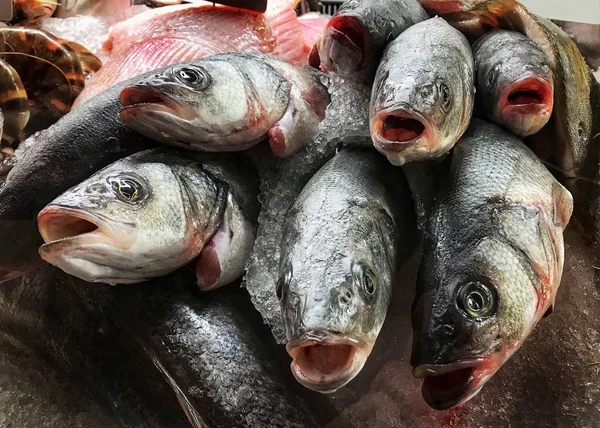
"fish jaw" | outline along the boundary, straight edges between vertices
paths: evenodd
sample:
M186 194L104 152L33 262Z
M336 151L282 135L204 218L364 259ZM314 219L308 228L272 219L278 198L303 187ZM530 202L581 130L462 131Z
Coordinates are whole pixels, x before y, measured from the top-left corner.
M377 114L371 121L371 133L376 149L386 156L393 165L400 166L415 159L415 155L422 160L423 153L431 153L436 144L436 133L433 126L421 115L407 108L401 107L394 109L388 109Z
M189 139L190 135L194 135L195 121L197 117L196 111L192 106L180 102L162 92L149 87L139 85L124 88L120 94L119 101L124 107L120 113L120 117L127 126L134 130L164 143L171 144L177 142L177 136Z
M537 76L528 76L508 86L502 93L498 107L497 115L505 125L507 129L518 136L523 137L532 135L540 131L548 122L552 114L554 98L553 93L553 83L547 80Z
M363 68L366 62L367 49L369 45L369 32L364 26L358 18L350 15L336 15L329 22L320 41L320 47L319 51L321 64L326 70L334 72L344 78L352 77Z
M323 331L306 332L300 339L290 341L286 347L288 353L293 360L290 366L293 375L300 384L307 388L324 394L333 393L351 381L360 372L372 350L374 344L358 340L345 335L338 335Z
M39 231L45 243L38 251L42 259L72 274L91 282L99 282L87 265L84 270L82 263L89 265L93 263L77 258L76 260L72 257L78 252L84 251L88 248L97 253L111 253L117 250L125 251L133 246L136 236L125 233L118 233L111 228L104 219L79 209L54 205L50 205L40 212L37 219Z

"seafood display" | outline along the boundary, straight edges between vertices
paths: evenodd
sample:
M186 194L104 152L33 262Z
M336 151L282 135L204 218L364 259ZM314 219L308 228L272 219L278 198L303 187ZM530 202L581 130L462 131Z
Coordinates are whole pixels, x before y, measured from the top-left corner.
M409 427L592 426L600 416L600 312L596 306L600 232L600 88L591 69L593 48L569 24L538 17L516 0L347 0L332 8L307 0L109 2L89 0L77 2L13 1L15 17L0 29L0 365L0 426L215 427Z

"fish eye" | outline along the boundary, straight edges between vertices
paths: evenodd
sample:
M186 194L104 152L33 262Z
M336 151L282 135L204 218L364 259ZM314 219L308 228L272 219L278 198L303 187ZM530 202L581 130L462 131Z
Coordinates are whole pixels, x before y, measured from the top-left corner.
M449 105L451 96L450 91L447 85L443 83L440 86L440 91L442 102L444 106L448 106Z
M292 280L292 271L291 267L288 267L283 274L278 281L276 287L276 293L279 300L282 300L283 295L285 290L286 292Z
M353 272L355 280L361 285L364 291L369 298L373 297L376 292L377 288L377 283L375 275L371 268L364 263L360 262L354 264L353 268Z
M197 89L205 89L209 86L211 82L210 77L204 69L200 68L183 67L175 70L175 75L181 82L185 84L193 87Z
M497 77L498 71L496 67L495 67L491 69L488 75L487 82L489 86L493 86L495 84Z
M141 200L144 194L143 188L141 184L133 178L127 177L118 177L109 179L109 183L119 199L126 202L133 203L137 202Z
M493 294L488 286L479 281L470 281L460 286L457 293L457 305L460 310L470 318L482 318L491 316L495 310L495 303Z

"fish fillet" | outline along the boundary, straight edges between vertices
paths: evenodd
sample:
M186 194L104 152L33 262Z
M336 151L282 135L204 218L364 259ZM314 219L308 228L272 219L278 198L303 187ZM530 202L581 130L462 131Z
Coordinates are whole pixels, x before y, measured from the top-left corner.
M224 52L258 52L276 55L291 61L306 62L308 57L304 47L304 36L302 27L294 9L299 0L271 0L265 14L258 14L206 2L186 5L169 6L150 10L113 26L102 48L109 57L103 68L87 83L85 88L75 103L74 108L97 94L119 82L148 71L181 62L189 61Z

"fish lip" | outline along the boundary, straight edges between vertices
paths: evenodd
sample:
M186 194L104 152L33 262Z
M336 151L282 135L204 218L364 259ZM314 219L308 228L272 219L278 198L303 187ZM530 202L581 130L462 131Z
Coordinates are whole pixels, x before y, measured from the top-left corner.
M368 356L371 352L372 346L366 342L343 334L335 334L324 331L313 331L305 333L302 337L291 341L286 345L286 349L292 360L290 367L293 375L300 384L309 389L322 393L333 393L351 381L360 371L364 365ZM343 368L336 373L308 373L298 364L297 360L305 356L304 352L305 348L314 346L333 347L349 346L346 359L343 363Z
M381 111L371 120L371 133L376 146L386 152L400 153L410 148L421 144L425 146L429 152L432 149L436 139L430 137L433 133L433 127L429 121L421 114L414 111L408 106L400 106ZM389 140L383 137L382 133L385 120L391 116L397 117L401 119L412 119L421 123L423 127L422 133L415 138L404 142L400 142Z
M541 111L549 115L552 113L554 99L552 82L535 75L528 75L514 82L505 88L501 96L501 101L499 105L499 112L504 115L508 111L515 109L529 109L533 114L534 111ZM514 104L509 101L510 96L517 92L526 92L526 91L539 93L539 102L519 104Z
M137 114L150 114L158 112L166 113L186 121L193 121L196 117L195 109L189 104L180 102L166 94L157 88L147 85L140 84L126 87L120 92L119 101L124 107L120 112L121 119L125 121L134 120Z
M477 394L482 388L488 377L486 374L486 358L474 358L462 360L447 364L423 364L418 366L413 369L413 376L417 378L423 378L424 380L422 387L422 396L429 406L437 410L445 410L463 403L467 401ZM441 385L440 382L452 373L455 377L454 381L459 380L457 384L448 388L443 388L447 385Z
M106 227L103 227L106 220L100 216L91 214L85 211L79 209L57 205L49 205L40 212L37 217L38 227L41 236L45 243L39 249L40 256L45 260L53 259L61 253L88 244L93 244L104 243L111 246L126 249L127 245L116 240L106 231ZM72 236L67 236L57 239L53 239L48 233L47 226L58 216L59 220L62 217L71 217L87 221L97 227L92 231Z
M353 73L364 69L367 61L367 54L366 50L369 43L368 37L369 33L365 26L358 17L351 14L337 15L330 19L324 31L324 36L320 44L321 46L320 52L323 64L327 70L338 73L342 77L350 77ZM340 68L337 60L331 56L334 43L343 48L344 54L342 57L346 60L351 62L343 64L349 68L344 67Z

